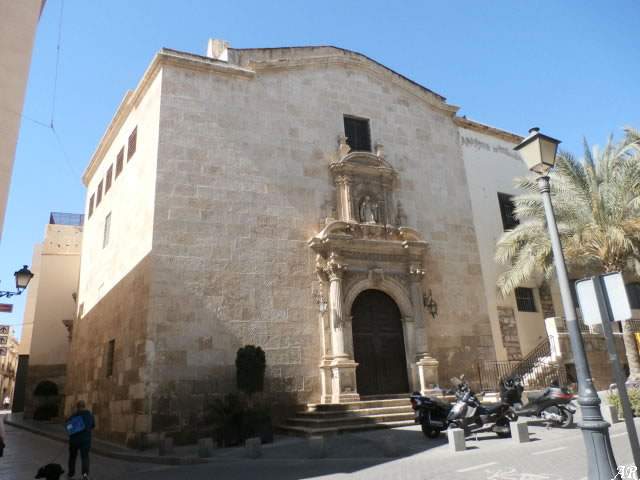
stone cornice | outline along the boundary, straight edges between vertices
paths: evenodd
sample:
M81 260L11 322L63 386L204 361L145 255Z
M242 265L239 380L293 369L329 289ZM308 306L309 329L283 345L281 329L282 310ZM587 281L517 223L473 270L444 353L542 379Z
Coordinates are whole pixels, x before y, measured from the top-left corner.
M251 60L248 65L257 72L274 71L286 69L298 69L322 66L340 66L357 68L389 81L410 94L424 101L431 106L453 116L459 110L458 106L447 104L444 98L402 75L367 57L347 50L352 55L335 54L337 55L322 55L289 59L265 60Z
M473 120L468 119L465 117L456 117L454 119L454 123L460 127L468 129L504 140L511 143L518 144L525 138L513 133L487 125Z
M101 139L82 177L83 184L87 186L106 152L110 146L116 134L132 110L137 106L162 67L168 65L195 70L226 74L248 78L254 77L256 73L251 70L209 58L168 49L161 49L154 57L135 89L126 93Z

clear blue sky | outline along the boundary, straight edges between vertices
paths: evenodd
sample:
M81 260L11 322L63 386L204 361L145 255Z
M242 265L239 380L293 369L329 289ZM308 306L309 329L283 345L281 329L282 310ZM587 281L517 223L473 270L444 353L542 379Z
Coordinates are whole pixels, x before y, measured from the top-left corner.
M562 140L564 147L579 154L583 135L593 143L603 143L609 133L619 134L626 124L640 128L640 31L636 26L640 13L640 3L634 0L600 1L425 1L249 1L215 2L208 0L157 1L127 0L91 1L65 0L55 120L66 156L50 130L23 119L3 237L0 244L0 288L13 284L12 271L31 260L33 243L41 241L50 211L82 212L85 191L79 178L126 90L134 88L156 51L164 47L204 54L208 37L227 39L234 48L316 45L333 45L361 52L446 97L470 118L521 134L531 126L540 126L544 132ZM48 0L38 28L23 114L48 124L50 119L61 0ZM22 321L24 297L16 297L14 314L0 314L1 323L18 324Z

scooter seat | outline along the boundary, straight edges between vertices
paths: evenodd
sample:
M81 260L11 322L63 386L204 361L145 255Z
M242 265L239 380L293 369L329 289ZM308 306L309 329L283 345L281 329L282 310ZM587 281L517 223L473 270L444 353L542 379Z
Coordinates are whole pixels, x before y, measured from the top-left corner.
M488 405L482 405L480 413L489 415L494 413L503 408L503 405L499 404L495 405L491 405L487 406Z
M543 396L545 394L543 393L530 393L527 395L528 401L528 403L531 403L537 400Z

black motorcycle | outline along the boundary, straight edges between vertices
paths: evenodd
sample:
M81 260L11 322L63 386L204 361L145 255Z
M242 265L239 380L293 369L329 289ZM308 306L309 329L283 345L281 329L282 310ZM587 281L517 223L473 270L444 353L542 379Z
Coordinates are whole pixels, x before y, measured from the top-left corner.
M518 416L514 409L509 404L501 403L496 405L488 406L481 404L472 390L471 390L463 375L460 379L452 379L456 385L455 396L456 394L456 402L452 407L447 416L448 424L448 428L460 428L464 430L466 435L482 432L489 431L496 433L500 438L511 437L510 422L517 420Z
M504 379L501 383L501 398L504 403L511 405L519 416L531 416L540 418L549 422L551 425L563 428L569 428L573 426L573 415L577 409L570 403L575 396L566 388L560 387L556 380L551 382L550 386L544 390L542 394L536 395L529 394L527 404L523 406L522 399L522 395L524 388L521 378L517 376Z
M456 395L456 401L453 405L436 398L423 396L416 392L412 394L410 400L416 415L415 422L420 424L424 435L429 438L437 438L441 432L449 428L463 428L466 434L475 433L482 431L494 431L498 436L505 437L511 436L509 422L517 420L517 416L509 405L486 406L481 404L462 376L461 379L452 379L457 388L452 392Z
M449 424L447 418L452 405L434 397L429 397L423 396L418 392L414 392L410 398L412 407L415 412L415 422L421 425L422 431L427 438L437 438L443 430L446 430Z

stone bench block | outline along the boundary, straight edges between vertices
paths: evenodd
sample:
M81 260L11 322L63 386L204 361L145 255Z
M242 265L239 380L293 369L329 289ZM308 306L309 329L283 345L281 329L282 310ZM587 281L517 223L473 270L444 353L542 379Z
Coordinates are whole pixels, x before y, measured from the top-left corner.
M201 458L210 458L213 454L213 439L209 438L198 439L198 456Z
M512 438L515 443L524 443L529 442L530 438L529 437L528 424L525 422L519 422L510 422L510 429Z
M326 457L326 447L325 438L321 436L312 436L308 438L308 457L312 459L317 459Z
M466 450L465 441L465 434L463 429L457 428L452 429L448 429L447 432L449 447L452 451L457 452Z
M159 456L165 456L172 455L174 452L174 448L173 439L171 438L161 438L159 442Z
M258 436L254 438L250 438L245 441L245 455L247 458L256 459L262 457L261 444L261 440Z

